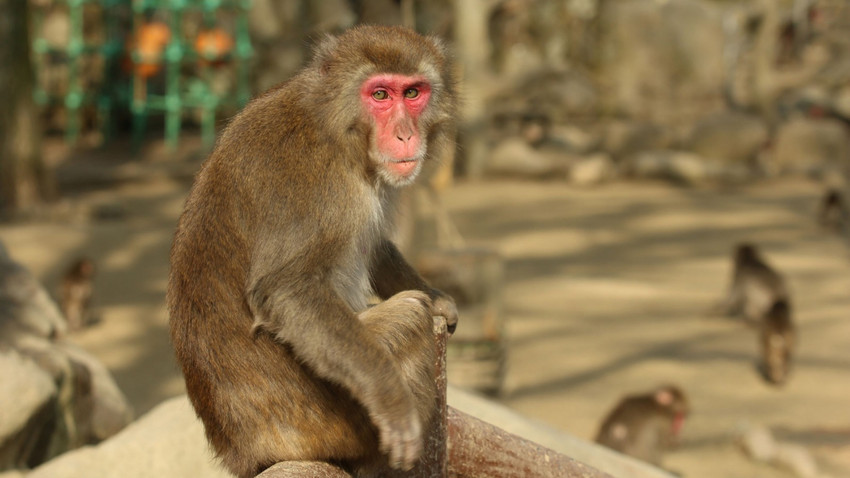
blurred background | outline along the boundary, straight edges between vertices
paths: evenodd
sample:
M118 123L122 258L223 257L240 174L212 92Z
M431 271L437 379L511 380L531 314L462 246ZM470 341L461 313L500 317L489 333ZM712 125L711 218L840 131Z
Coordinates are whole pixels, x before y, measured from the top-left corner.
M624 395L650 393L661 384L674 384L687 394L690 412L674 447L664 450L663 468L686 477L850 477L850 127L850 2L843 0L238 0L4 0L0 2L0 322L0 442L0 477L37 467L72 449L102 441L185 389L169 343L164 297L171 238L194 174L214 144L216 134L249 99L298 72L317 40L360 23L405 25L444 39L453 51L463 99L455 147L405 197L397 243L432 282L457 297L462 321L449 346L449 381L558 430L593 442L603 420ZM732 284L734 248L742 242L752 243L788 287L795 335L787 381L777 386L762 377L761 321L730 320L716 310Z

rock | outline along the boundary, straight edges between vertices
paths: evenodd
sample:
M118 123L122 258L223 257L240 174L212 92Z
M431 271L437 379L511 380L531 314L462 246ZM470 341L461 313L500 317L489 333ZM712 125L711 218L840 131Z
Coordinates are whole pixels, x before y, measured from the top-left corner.
M606 125L604 137L602 144L602 149L613 157L619 159L626 156L649 150L666 149L670 144L671 138L663 128L651 123L632 121L614 121Z
M501 142L494 147L485 168L485 174L492 176L500 176L531 178L540 178L556 176L562 171L555 163L550 156L535 149L519 138L510 138Z
M578 117L594 116L598 114L599 94L596 87L590 77L576 70L551 68L552 69L535 70L514 82L509 83L488 100L488 109L493 116L521 116L531 113L545 116L555 123L563 124Z
M58 390L51 377L30 360L12 349L0 350L0 381L4 389L15 393L0 393L0 434L0 470L27 467L33 459L38 460L40 452L39 445L43 448L44 432L55 419L54 413Z
M4 246L0 242L0 344L13 345L29 336L48 338L64 335L67 331L67 324L58 307L41 284L33 277L29 270L12 260Z
M775 440L770 430L762 426L752 426L741 433L737 440L745 454L753 460L788 469L800 478L816 478L821 476L817 464L811 454L802 446Z
M569 179L572 184L579 186L590 186L600 184L613 178L616 173L616 168L610 156L604 153L597 153L577 160L572 164L569 170Z
M22 266L13 261L4 247L0 243L0 350L12 357L18 356L19 360L0 370L11 375L2 379L4 386L0 395L3 415L21 405L21 390L43 390L45 380L52 386L49 401L33 399L24 401L33 405L34 409L14 411L13 415L24 427L15 432L15 423L7 424L10 429L0 436L3 441L0 450L0 468L14 466L35 466L70 449L101 440L116 433L132 419L132 413L127 401L105 368L86 352L67 341L63 334L67 323L42 285ZM20 362L31 371L22 377L33 382L7 385L20 375ZM3 454L11 450L15 459L9 460Z
M696 123L685 148L705 158L725 163L751 163L756 159L759 152L764 148L768 141L769 135L766 124L758 117L742 113L728 112L723 112L704 117Z
M778 130L772 156L772 162L780 172L785 172L815 174L822 174L833 169L840 169L847 166L850 153L850 141L843 125L839 120L827 119L795 118L782 125Z
M89 431L88 442L99 442L115 434L132 422L134 415L132 408L128 401L105 366L86 351L70 343L62 343L57 345L74 362L85 368L90 375L90 387L85 396L81 396L79 400L91 400L91 408L88 416L78 416L78 423L86 423Z
M602 141L601 135L596 131L591 130L570 125L556 125L551 128L550 134L551 138L555 142L563 145L568 150L577 154L588 154L599 147Z
M770 462L776 455L776 444L771 432L766 427L760 426L755 426L745 431L739 438L739 443L742 449L748 456L754 460L764 462Z
M25 476L30 478L112 478L119 475L123 478L171 478L197 476L207 478L232 478L231 474L225 471L215 462L204 435L203 427L197 418L186 396L179 396L164 402L111 438L95 446L89 446L66 453L36 468Z
M660 150L662 151L647 151L636 155L626 160L624 166L629 175L633 177L647 179L665 179L680 183L691 185L701 184L717 177L716 168L709 162L691 152Z
M791 470L794 474L800 478L816 478L820 475L817 464L810 453L803 446L792 444L781 443L777 445L775 460L778 465Z

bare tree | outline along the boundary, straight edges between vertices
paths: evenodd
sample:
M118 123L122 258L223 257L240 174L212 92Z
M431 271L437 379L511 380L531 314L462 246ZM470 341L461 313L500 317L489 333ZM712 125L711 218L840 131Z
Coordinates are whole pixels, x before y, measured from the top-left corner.
M30 56L28 2L21 0L0 0L0 214L7 215L28 212L52 196L53 181L41 154L40 142L41 134L36 107L32 97L32 90L35 77Z

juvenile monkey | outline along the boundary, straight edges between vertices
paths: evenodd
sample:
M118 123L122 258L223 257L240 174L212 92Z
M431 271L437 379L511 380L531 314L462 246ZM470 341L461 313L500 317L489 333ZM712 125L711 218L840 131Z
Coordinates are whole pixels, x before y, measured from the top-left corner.
M415 465L423 446L422 434L435 402L433 315L446 317L451 332L458 319L453 299L428 285L389 240L399 188L412 183L423 165L449 137L455 115L455 81L442 43L400 27L361 26L320 42L311 63L296 76L253 100L226 128L198 174L178 226L171 253L171 269L167 295L172 340L185 377L188 394L213 447L225 466L239 477L251 477L280 460L317 460L334 462L357 474L367 474L382 463L405 470ZM385 301L369 308L367 302L373 294Z
M758 323L777 300L788 300L789 294L784 278L762 258L756 246L748 243L740 243L735 249L732 281L727 294L721 304L717 306L717 311L728 316L741 316L748 322L754 324Z
M789 374L796 340L796 331L792 320L790 304L785 300L778 300L771 307L761 322L759 338L761 349L761 360L759 368L765 380L772 384L781 385L785 383Z
M625 396L605 418L595 439L596 442L607 447L650 463L660 466L663 453L673 448L678 442L680 431L689 410L688 401L683 391L675 386L670 385L660 387L649 393Z
M90 258L83 257L76 260L68 269L63 276L60 289L60 302L62 311L67 321L70 331L82 329L89 321L91 299L93 294L93 284L95 269L94 263Z

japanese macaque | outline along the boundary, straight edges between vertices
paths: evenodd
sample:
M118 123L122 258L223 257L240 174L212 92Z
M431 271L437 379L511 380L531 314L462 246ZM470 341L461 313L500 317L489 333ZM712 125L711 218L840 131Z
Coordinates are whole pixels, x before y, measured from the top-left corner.
M61 309L68 323L69 332L82 329L91 321L90 308L93 291L95 268L94 262L90 258L83 257L73 262L64 275L61 282L60 299Z
M663 454L677 445L682 426L689 411L688 401L683 391L676 386L669 385L660 387L649 393L625 396L605 418L595 439L597 443L647 462L660 466Z
M736 247L734 258L733 277L727 294L722 302L716 307L716 311L731 317L742 316L749 324L758 324L776 301L789 299L789 293L783 277L764 260L756 247L748 243L741 243Z
M839 191L832 189L825 194L820 203L818 211L818 221L821 226L826 229L838 232L849 225L850 217L850 213L842 195Z
M774 303L761 322L759 338L761 349L761 361L759 367L765 380L772 384L781 385L785 383L788 377L791 366L792 358L796 340L796 331L792 320L790 304L784 300L779 300Z
M179 222L171 254L171 268L167 296L172 341L186 381L189 398L205 426L208 439L225 466L239 477L251 477L280 460L330 461L360 476L385 465L405 470L415 466L423 447L423 434L435 403L433 316L444 316L452 332L458 319L454 300L426 283L389 240L399 188L413 182L425 162L448 144L455 114L455 82L444 46L437 40L400 27L361 26L321 41L310 64L293 78L253 100L230 122L199 172ZM375 296L384 301L370 307L366 304Z

